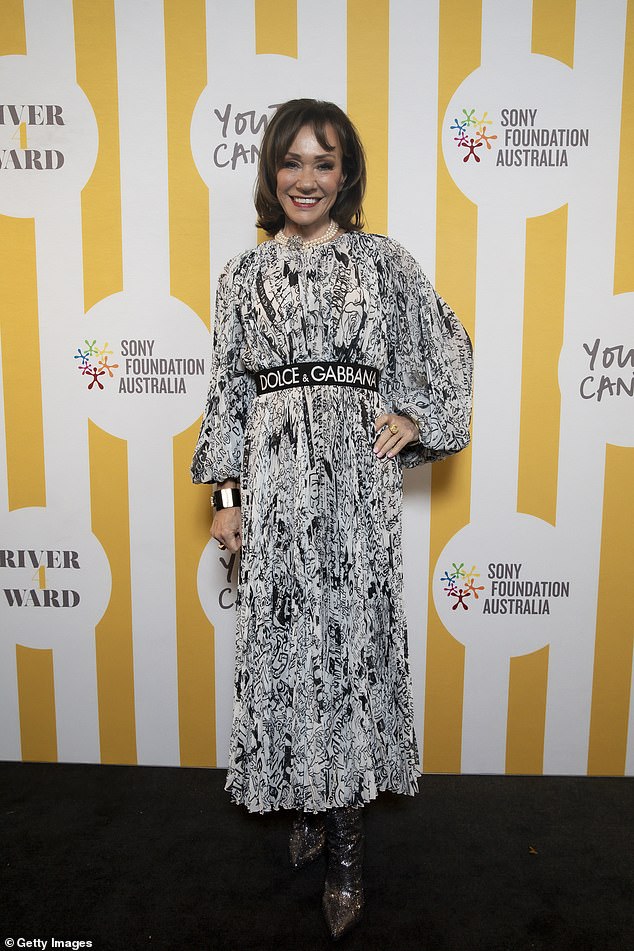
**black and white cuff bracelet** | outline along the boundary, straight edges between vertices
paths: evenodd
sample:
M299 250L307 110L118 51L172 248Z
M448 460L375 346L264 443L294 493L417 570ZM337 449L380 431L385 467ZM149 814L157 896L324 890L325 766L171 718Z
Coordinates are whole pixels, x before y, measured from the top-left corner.
M235 507L240 507L241 503L241 496L239 488L226 488L215 490L212 495L212 505L216 512L226 508Z

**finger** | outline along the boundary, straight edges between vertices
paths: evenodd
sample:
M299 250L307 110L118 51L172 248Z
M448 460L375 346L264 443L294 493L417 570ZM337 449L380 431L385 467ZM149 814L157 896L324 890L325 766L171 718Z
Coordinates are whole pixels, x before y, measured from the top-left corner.
M224 535L216 530L214 530L213 524L210 532L211 536L217 542L219 550L224 550L226 547L225 539Z
M398 414L383 414L375 419L375 428L378 430L385 428L389 429L390 426L395 425L401 430L411 422L408 417Z
M396 445L390 448L386 455L387 458L393 458L399 454L409 443L411 441L406 437L402 437Z
M390 449L392 445L395 445L398 440L398 437L390 433L387 429L376 441L374 447L374 452L380 457L384 455Z
M375 419L375 429L379 430L384 426L390 423L390 416L386 414L382 414Z
M375 419L375 427L378 434L375 442L375 446L383 440L385 441L393 436L394 434L390 432L389 427L394 424L399 425L397 421L398 417L394 417L394 415L385 415L385 414Z
M235 553L240 549L241 545L241 538L240 533L236 533L235 535L227 539L226 546L230 552Z
M240 530L228 530L217 536L217 540L221 546L233 552L237 550L236 546L240 547L242 539L241 532Z
M375 442L374 449L377 454L385 453L390 447L395 445L404 436L407 438L407 428L396 422L397 432L393 433L388 426L380 433ZM392 422L390 425L394 425Z
M386 429L376 441L374 449L375 453L381 458L385 455L391 456L399 452L414 439L413 424L399 424L399 431L395 434L390 433L389 429Z

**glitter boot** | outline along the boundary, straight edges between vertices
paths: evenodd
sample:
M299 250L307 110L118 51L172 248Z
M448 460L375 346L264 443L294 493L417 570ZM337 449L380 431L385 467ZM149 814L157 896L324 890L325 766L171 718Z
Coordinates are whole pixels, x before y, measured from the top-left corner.
M322 815L300 812L293 821L289 842L289 853L291 865L296 868L301 868L313 861L325 850L326 836L324 819Z
M350 930L361 918L364 905L362 870L364 836L362 810L348 807L329 810L326 814L326 834L328 850L328 865L322 904L324 915L333 938L338 939Z

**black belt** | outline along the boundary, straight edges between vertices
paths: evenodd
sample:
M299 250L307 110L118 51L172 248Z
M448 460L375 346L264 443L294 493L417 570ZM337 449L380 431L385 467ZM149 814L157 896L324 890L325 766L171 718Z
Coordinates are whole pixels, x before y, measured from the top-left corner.
M318 385L339 385L350 386L378 391L380 372L376 368L360 364L334 361L319 361L313 362L299 363L262 369L254 372L257 395L294 387Z

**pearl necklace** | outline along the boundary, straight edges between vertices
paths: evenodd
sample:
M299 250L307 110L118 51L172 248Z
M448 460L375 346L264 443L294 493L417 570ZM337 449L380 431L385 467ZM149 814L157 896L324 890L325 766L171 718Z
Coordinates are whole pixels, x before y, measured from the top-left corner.
M326 231L320 236L316 238L307 240L302 239L299 235L287 236L283 230L276 233L274 240L284 247L288 247L292 250L307 250L313 247L324 244L332 240L339 229L338 223L331 220L330 224Z

